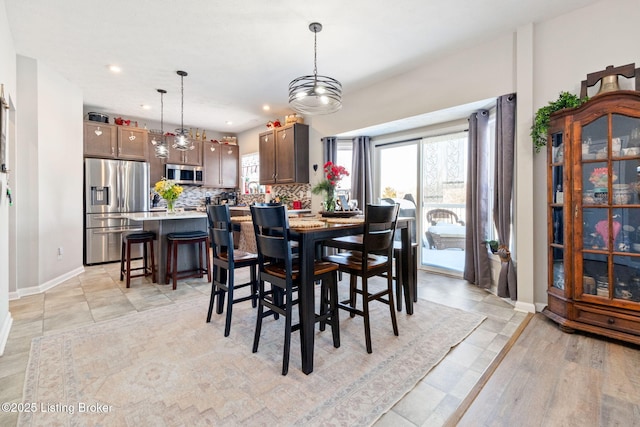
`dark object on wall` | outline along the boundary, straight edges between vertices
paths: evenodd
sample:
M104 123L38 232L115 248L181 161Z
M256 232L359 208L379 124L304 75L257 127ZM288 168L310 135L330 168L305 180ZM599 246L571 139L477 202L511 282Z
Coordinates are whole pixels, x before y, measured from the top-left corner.
M89 114L88 112L88 119L89 121L93 121L105 123L109 124L109 119L108 115L103 114L94 112L90 112Z
M4 173L8 173L7 164L6 152L7 142L7 131L8 111L9 107L7 103L4 98L4 86L0 84L0 172Z

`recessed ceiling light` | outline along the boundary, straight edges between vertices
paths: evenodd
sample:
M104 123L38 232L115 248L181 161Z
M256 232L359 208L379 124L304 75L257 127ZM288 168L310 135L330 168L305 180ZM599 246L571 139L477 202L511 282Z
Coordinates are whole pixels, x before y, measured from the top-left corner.
M268 111L270 110L270 106L268 105L264 105L263 108L264 111Z
M109 70L115 73L120 73L122 71L121 67L120 67L116 65L110 65L109 68Z
M228 125L232 125L234 123L231 121L226 121L227 126Z
M150 110L151 108L151 106L149 105L144 104L140 106L142 107L141 108L145 110Z

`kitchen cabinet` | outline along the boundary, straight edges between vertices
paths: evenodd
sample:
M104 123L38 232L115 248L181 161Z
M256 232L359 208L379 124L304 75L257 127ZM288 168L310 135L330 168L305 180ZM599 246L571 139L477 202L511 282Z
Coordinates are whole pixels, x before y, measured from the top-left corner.
M239 147L236 145L230 145L207 142L205 142L203 150L204 186L220 188L232 188L234 189L238 187L239 171Z
M203 142L199 140L193 140L192 143L194 148L189 150L181 151L173 148L173 139L169 138L168 142L169 148L169 157L167 161L168 164L187 165L202 166L202 162Z
M260 184L276 184L309 183L309 129L307 124L292 124L269 131L261 133L259 137L260 179Z
M90 157L146 161L148 153L148 130L134 127L111 125L99 122L84 121L84 157Z
M543 313L568 332L580 330L634 343L640 343L640 91L615 91L597 95L578 108L562 110L551 115L548 138L547 194L548 304Z

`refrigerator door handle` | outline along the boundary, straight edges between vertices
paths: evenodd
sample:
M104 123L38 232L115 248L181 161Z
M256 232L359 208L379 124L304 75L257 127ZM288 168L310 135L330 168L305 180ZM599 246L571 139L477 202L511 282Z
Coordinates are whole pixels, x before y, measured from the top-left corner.
M123 167L121 162L119 162L117 166L116 181L116 203L119 210L123 209L122 208L122 205L121 201L122 199L121 194L123 187L122 176L123 172L122 167Z

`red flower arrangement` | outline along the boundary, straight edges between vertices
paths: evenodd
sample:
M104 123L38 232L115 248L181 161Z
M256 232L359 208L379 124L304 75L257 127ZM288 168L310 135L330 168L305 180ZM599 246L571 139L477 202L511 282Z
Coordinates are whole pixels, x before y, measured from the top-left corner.
M324 171L327 179L331 184L334 188L342 178L349 175L348 171L342 166L335 165L329 160L324 166Z
M323 191L327 193L325 199L325 210L332 211L335 209L335 188L341 179L346 176L349 176L349 172L342 166L335 165L332 161L328 161L324 166L325 179L321 181L312 188L312 194L321 194Z

